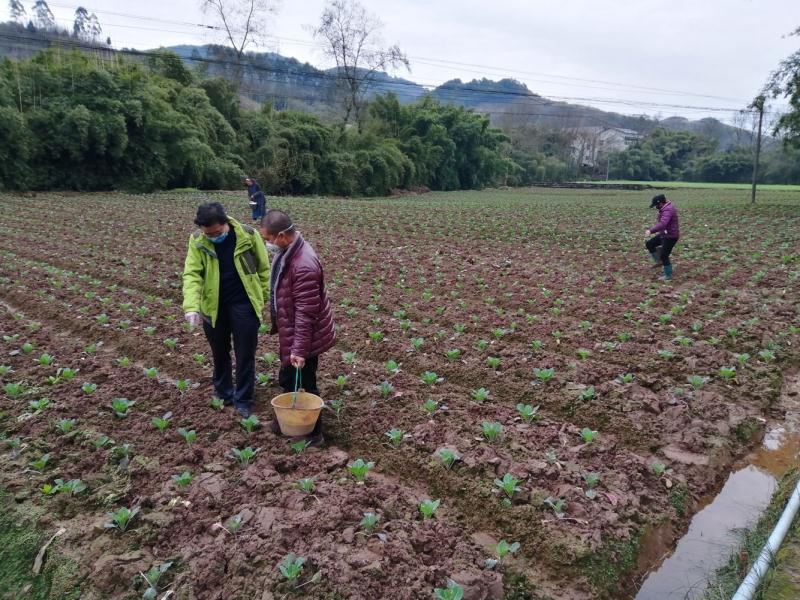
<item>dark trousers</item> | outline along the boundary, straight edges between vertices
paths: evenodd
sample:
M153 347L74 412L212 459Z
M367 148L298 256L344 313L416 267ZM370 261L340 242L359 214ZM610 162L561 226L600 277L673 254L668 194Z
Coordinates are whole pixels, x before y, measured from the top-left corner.
M646 241L645 245L649 253L656 252L660 247L659 255L663 264L666 266L671 265L670 259L670 255L673 249L678 242L678 238L666 238L662 235L658 235Z
M300 371L299 382L296 389L297 377L297 369L290 364L285 364L281 366L279 373L279 384L285 393L293 392L297 389L301 389L309 393L316 395L320 394L317 384L317 372L319 357L315 356L307 359L304 366ZM320 414L314 429L309 436L314 437L320 436L322 432L322 417Z
M213 382L217 395L224 400L239 404L249 404L253 400L255 385L255 360L260 322L256 315L251 302L229 305L220 305L215 328L204 320L204 331L211 348L214 365ZM231 358L231 336L233 340L233 345L236 361L236 385L234 389Z

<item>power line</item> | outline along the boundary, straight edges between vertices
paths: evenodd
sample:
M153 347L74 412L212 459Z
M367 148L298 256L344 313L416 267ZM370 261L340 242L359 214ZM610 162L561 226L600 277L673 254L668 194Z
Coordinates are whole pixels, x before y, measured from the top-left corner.
M316 72L303 71L301 73L290 69L274 67L267 67L257 64L195 56L181 56L186 61L246 68L257 71L331 81L343 81L348 79L334 73L320 71ZM478 88L463 85L456 88L440 87L436 89L436 95L459 94L473 92L477 95L522 98L536 105L564 108L557 103L528 92ZM44 39L35 37L2 33L0 37L12 40L22 40L42 44L62 44L76 48L96 51L100 50L139 57L149 56L153 52L125 49L117 49L87 44L79 40L61 37ZM707 107L661 103L638 102L621 99L557 96L556 98L565 101L602 102L652 108L677 108L685 110L700 110L706 112L739 112L739 109L718 107ZM370 76L359 77L355 75L352 79L376 87L387 86L412 87L418 90L425 87L413 82L396 80L389 82L376 81Z
M635 90L722 100L745 103L749 101L734 98L654 87L626 84L606 80L582 78L531 71L520 70L447 60L428 57L410 56L410 58L430 66L451 65L462 67L473 67L492 70L501 74L514 73L565 80L564 82L546 82L550 83L558 83L562 85L577 85L581 87L592 87L576 84L565 83L570 81L608 85ZM170 20L129 13L118 12L86 8L93 12L141 20L180 25L195 28L201 28L222 31L223 28L185 21ZM281 41L313 47L321 47L311 42L279 36L269 35L268 37ZM52 6L73 10L77 7L51 3ZM108 26L123 27L131 27L118 24L114 25L110 24ZM157 30L153 31L162 31L174 33L185 33L166 30Z

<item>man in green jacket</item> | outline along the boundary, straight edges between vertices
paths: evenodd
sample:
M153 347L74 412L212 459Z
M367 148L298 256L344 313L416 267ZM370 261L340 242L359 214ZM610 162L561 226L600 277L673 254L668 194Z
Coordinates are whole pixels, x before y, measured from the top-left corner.
M202 324L212 352L214 365L213 382L217 395L226 403L232 403L240 414L246 417L250 416L255 386L255 358L261 315L269 296L270 267L265 245L258 231L227 216L222 205L217 202L199 205L194 223L201 229L190 236L183 277L183 307L186 319L193 328ZM236 360L236 385L233 384L231 357L231 336Z

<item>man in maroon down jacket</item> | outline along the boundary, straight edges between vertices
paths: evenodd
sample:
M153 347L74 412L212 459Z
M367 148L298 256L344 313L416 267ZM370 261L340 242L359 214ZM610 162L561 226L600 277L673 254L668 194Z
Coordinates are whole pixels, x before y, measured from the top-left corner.
M270 310L272 321L272 333L278 333L281 365L279 383L285 392L295 391L297 369L301 370L299 387L310 393L319 395L316 379L319 356L335 344L335 332L330 303L326 293L322 266L314 250L296 229L289 216L278 210L269 210L262 220L261 232L269 249L275 252L270 278ZM322 442L322 417L308 438L312 442ZM278 424L273 419L273 432Z
M646 236L656 235L645 242L646 248L650 253L656 267L663 265L664 280L671 280L673 271L670 259L670 254L680 238L678 214L677 210L670 200L663 194L658 194L652 198L650 207L659 209L659 220L655 225L646 231Z

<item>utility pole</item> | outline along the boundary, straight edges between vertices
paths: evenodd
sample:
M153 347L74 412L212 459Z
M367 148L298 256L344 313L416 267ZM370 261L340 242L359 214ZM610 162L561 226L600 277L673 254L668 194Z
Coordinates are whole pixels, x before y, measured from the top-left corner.
M765 95L758 95L751 104L750 107L759 111L756 146L753 170L751 196L751 204L754 204L756 200L756 192L758 171L760 155L762 134L762 125L765 102Z

